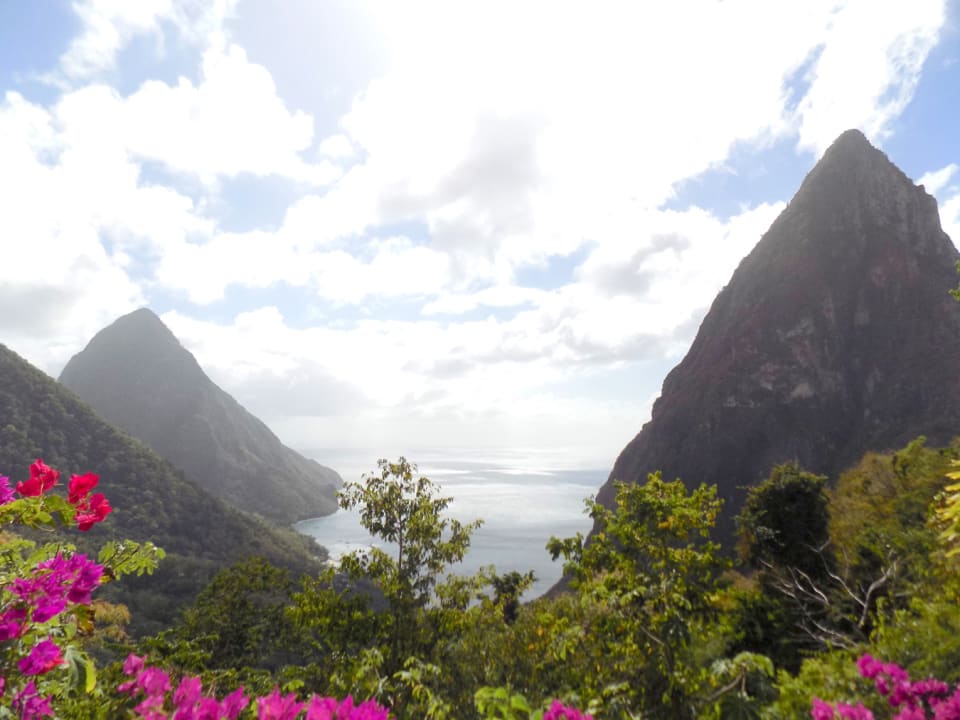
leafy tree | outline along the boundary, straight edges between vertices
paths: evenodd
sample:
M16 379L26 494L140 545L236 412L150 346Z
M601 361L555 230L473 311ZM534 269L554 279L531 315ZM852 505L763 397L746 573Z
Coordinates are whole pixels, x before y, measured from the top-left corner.
M277 669L284 659L283 642L291 633L285 619L285 609L291 602L293 584L286 569L277 567L262 558L254 557L220 571L200 594L195 604L186 611L176 634L193 643L195 648L209 654L211 667L240 669L245 667Z
M389 641L388 671L394 672L400 669L405 658L431 648L434 638L419 617L419 611L427 608L435 596L434 592L444 573L451 564L461 561L468 550L471 533L482 524L479 520L467 524L442 516L453 498L436 496L437 487L430 479L417 475L417 467L402 457L396 462L378 460L379 472L364 474L362 483L346 483L338 498L341 508L351 510L358 507L362 525L374 536L390 544L393 549L393 555L375 546L366 552L351 553L341 558L341 568L354 578L368 578L377 585L389 607L390 624L387 630Z
M736 519L739 530L739 551L742 560L756 571L754 588L733 593L737 605L732 614L740 637L731 649L763 652L781 666L796 672L805 653L823 648L822 634L834 628L831 620L835 562L829 539L829 499L826 492L827 477L802 471L796 463L774 466L768 479L749 489L743 509Z
M494 573L489 580L495 592L495 602L502 607L503 619L509 624L516 621L519 605L519 599L523 592L531 586L535 580L534 572L521 573L517 571L511 571L502 575Z
M564 540L552 538L547 547L555 559L563 555L572 586L584 600L591 600L607 610L593 620L589 632L598 636L603 682L594 674L597 686L589 689L596 694L619 694L628 706L641 709L645 718L690 718L695 717L700 670L690 663L689 645L698 623L712 612L712 597L717 589L719 572L726 564L719 554L719 545L708 538L722 506L714 487L701 486L689 492L681 481L665 482L657 472L643 484L616 483L616 504L613 510L589 499L586 507L595 524L593 536L587 544L581 534Z
M931 508L937 496L949 482L948 475L958 455L957 447L934 449L927 447L922 436L895 453L881 454L869 453L853 468L841 476L831 499L830 535L843 573L856 586L865 588L887 575L881 593L874 593L876 598L885 597L899 607L911 593L907 588L923 580L930 566L930 554L938 547L936 531L928 523Z
M827 547L829 540L829 501L826 491L827 477L802 471L796 463L775 466L768 479L750 489L742 511L737 520L740 536L740 552L742 559L754 568L775 567L792 567L816 577L822 577L825 571L831 569L833 561Z

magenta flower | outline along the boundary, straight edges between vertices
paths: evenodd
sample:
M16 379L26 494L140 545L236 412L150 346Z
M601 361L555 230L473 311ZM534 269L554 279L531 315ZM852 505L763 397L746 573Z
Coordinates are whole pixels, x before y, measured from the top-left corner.
M337 711L339 707L338 701L334 698L330 697L321 697L314 695L310 700L307 709L306 720L334 720L337 716Z
M5 641L19 637L23 633L24 627L23 621L26 617L27 612L25 608L21 607L11 607L4 611L0 616L0 642Z
M28 676L44 674L48 672L58 665L65 664L60 647L48 638L34 645L27 657L21 659L18 663L22 673Z
M244 689L242 686L225 697L220 704L220 714L227 720L236 720L242 710L249 704L249 700L244 694Z
M257 704L258 720L295 720L300 711L304 707L304 703L298 702L294 693L284 696L280 694L279 687L275 687L273 693L259 699Z
M123 664L123 670L124 674L131 676L139 674L144 669L144 658L134 655L136 654L130 653Z
M16 483L16 491L25 497L34 497L39 496L56 485L59 478L59 471L53 469L43 463L42 459L38 459L35 463L31 464L30 469L30 480Z
M86 532L95 524L103 521L112 510L108 500L100 493L96 493L89 500L77 505L77 511L76 518L77 526L80 531Z
M98 483L99 477L95 474L91 473L87 473L83 475L72 475L68 485L68 500L70 504L75 505L84 501L92 490Z
M21 720L34 720L38 718L51 717L53 713L50 702L52 697L41 698L32 679L25 687L14 695L12 703L13 710L18 713Z
M355 706L352 696L347 696L341 703L331 697L320 697L313 695L308 706L305 720L388 720L388 711L373 700L369 699L359 705Z
M558 700L554 700L547 711L543 716L543 720L593 720L591 715L583 713L575 708L564 705Z
M196 704L200 698L202 693L202 685L200 677L184 677L177 688L174 693L174 703L179 707L187 705L191 706Z
M11 502L15 499L14 495L14 491L10 486L8 477L4 476L0 476L0 506L5 505Z
M153 667L148 667L143 670L137 678L137 686L144 691L147 696L164 696L171 688L169 676L166 672L161 669Z

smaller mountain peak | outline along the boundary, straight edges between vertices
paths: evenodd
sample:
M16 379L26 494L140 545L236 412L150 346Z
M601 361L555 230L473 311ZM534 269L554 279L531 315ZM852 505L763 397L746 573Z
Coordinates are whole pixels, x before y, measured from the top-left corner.
M147 323L163 325L162 321L154 311L147 307L142 307L118 318L114 323L139 323L143 324Z
M145 306L133 311L126 316L121 317L142 318L153 318L159 320L159 316L148 307Z
M139 337L151 336L160 337L179 343L173 334L156 313L147 307L142 307L118 318L97 335L104 335L133 334Z

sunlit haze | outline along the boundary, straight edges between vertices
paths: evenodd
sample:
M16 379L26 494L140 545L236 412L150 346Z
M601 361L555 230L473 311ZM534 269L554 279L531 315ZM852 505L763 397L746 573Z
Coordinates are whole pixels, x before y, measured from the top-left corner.
M683 356L715 294L781 210L824 149L846 128L857 128L938 199L944 230L960 240L960 4L952 0L617 3L369 2L294 0L81 0L0 3L0 341L54 376L97 330L142 305L154 309L215 381L295 448L378 448L385 455L425 448L536 448L532 463L606 468L646 420L667 371Z

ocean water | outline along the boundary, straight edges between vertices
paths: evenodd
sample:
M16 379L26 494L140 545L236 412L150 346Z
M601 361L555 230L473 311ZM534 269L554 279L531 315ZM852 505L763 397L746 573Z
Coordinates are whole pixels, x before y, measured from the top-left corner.
M584 511L584 499L594 495L606 478L607 471L599 469L577 469L551 452L470 450L424 450L407 457L418 464L420 474L427 476L439 486L441 494L453 498L447 514L463 523L481 518L485 523L472 535L470 549L464 561L452 567L452 572L469 575L484 566L494 565L498 572L534 570L536 582L524 598L529 599L539 596L555 583L562 575L562 561L553 562L545 547L551 535L562 538L588 532L591 523ZM375 545L389 551L381 542L366 533L357 513L340 511L330 516L302 521L295 528L312 536L329 550L333 560L347 552ZM336 454L329 451L311 451L310 455L339 471L346 481L358 481L362 473L376 469L376 456L357 452Z

